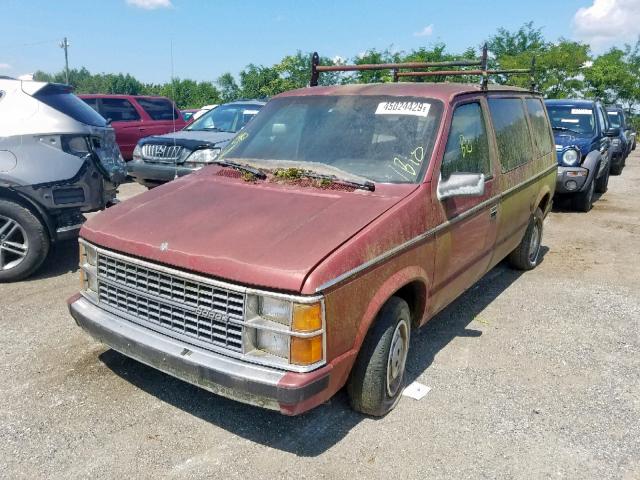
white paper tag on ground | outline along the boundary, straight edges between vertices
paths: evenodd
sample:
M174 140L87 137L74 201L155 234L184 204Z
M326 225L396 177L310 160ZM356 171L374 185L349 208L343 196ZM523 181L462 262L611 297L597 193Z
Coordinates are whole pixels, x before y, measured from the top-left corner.
M383 102L379 103L375 112L376 115L407 115L427 117L430 109L430 103L426 102L404 101L396 101L392 102Z
M414 381L403 390L402 395L412 398L416 400L421 400L431 389L431 388L418 382Z

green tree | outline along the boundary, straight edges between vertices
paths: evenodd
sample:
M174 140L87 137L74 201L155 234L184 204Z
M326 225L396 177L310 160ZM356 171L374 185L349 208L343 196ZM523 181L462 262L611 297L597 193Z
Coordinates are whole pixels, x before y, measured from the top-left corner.
M533 51L527 51L514 55L505 55L499 58L501 68L509 69L530 68L532 60L535 56L535 74L534 78L537 89L547 98L564 98L580 96L584 88L583 72L589 59L589 47L585 44L561 39L557 44L548 43ZM529 88L531 80L528 75L512 75L505 78L505 83Z
M506 56L515 56L529 52L535 52L541 50L545 45L545 41L541 28L535 28L533 22L528 22L515 31L509 31L504 28L499 28L496 34L489 38L487 45L489 50L499 62L499 59Z
M608 103L618 103L619 101L631 103L637 100L638 76L633 74L633 66L624 50L614 47L605 53L596 58L590 68L586 69L584 75L587 87L587 93L589 96L602 99Z
M226 103L234 100L240 97L240 88L237 84L235 79L231 73L228 72L221 75L216 81L216 83L220 89L221 97L222 102Z
M353 63L357 65L373 64L396 63L401 60L401 53L394 53L387 49L380 51L374 49L370 49L353 59ZM358 83L368 83L387 82L392 81L392 72L389 70L365 70L363 71L356 71L352 77L346 76L343 80L348 81L352 79Z

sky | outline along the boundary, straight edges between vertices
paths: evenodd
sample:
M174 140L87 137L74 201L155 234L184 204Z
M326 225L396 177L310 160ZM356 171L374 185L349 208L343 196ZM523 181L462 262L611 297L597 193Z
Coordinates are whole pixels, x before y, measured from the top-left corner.
M175 77L214 81L223 72L237 73L249 63L271 65L298 50L305 52L318 51L322 56L352 58L370 48L406 51L444 41L451 53L464 51L469 46L478 46L501 26L513 31L529 20L542 29L546 38L553 41L561 37L587 42L595 53L601 53L612 46L635 42L640 32L640 0L537 0L522 2L511 0L403 0L389 1L367 0L245 0L231 1L209 0L13 0L0 0L2 7L2 27L0 31L0 75L18 76L40 70L54 73L64 68L64 54L58 43L68 36L70 68L86 67L93 73L130 73L143 82L163 83L171 79L173 49L173 73Z

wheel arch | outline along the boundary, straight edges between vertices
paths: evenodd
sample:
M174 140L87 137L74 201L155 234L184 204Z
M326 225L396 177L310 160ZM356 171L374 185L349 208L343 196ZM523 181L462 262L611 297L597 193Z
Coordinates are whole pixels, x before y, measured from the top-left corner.
M366 336L382 308L391 297L398 296L407 302L410 308L412 325L416 327L420 325L426 312L429 282L427 274L423 268L416 266L411 266L400 270L386 280L378 289L373 296L362 318L354 342L353 349L358 353Z
M0 185L0 200L4 199L15 203L29 210L46 228L50 241L55 240L55 226L51 217L47 214L45 210L36 203L25 196L6 186Z

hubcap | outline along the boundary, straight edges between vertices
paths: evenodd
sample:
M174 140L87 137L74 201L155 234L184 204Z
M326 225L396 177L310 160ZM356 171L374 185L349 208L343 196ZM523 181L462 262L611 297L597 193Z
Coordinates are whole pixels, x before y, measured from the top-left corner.
M402 319L395 328L391 343L391 347L389 352L387 368L387 392L390 397L395 396L401 386L404 371L408 352L409 340L409 328L406 321Z
M28 251L28 241L26 233L22 227L13 219L0 215L0 271L5 271L17 267L26 258Z
M529 259L531 263L536 263L539 253L541 244L542 228L539 222L535 221L529 247Z

